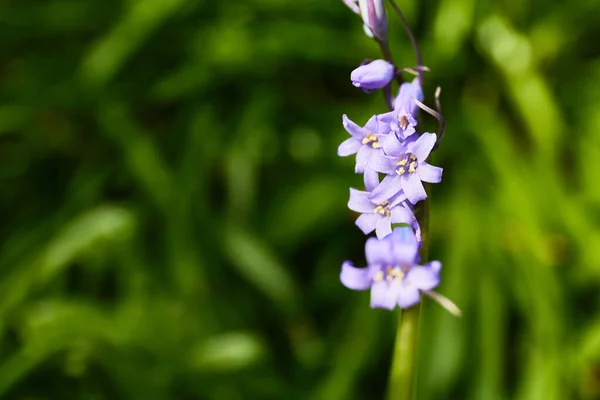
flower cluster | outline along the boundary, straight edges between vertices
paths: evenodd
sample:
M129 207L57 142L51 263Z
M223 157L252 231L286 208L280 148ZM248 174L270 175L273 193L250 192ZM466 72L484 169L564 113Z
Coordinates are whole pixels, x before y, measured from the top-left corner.
M399 70L391 61L391 56L386 59L364 62L350 74L352 84L368 93L383 89L390 110L372 116L362 127L343 114L342 125L351 136L338 147L338 156L356 155L355 173L363 174L365 190L350 188L349 208L360 214L355 223L364 234L375 232L376 236L367 240L365 252L368 266L364 268L355 268L349 261L343 262L340 280L346 287L356 290L371 289L371 307L393 309L398 305L404 309L419 302L422 292L438 299L442 296L430 291L440 283L440 263L435 261L423 266L419 265L419 250L422 245L421 227L414 213L414 206L428 197L423 182L438 183L442 178L442 168L427 163L431 152L438 143L437 134L417 131L417 118L420 107L440 119L441 115L423 104L422 73L425 68L419 65L418 70L408 69L419 75L411 82L403 82ZM386 45L386 33L387 23L383 0L344 0L349 7L362 17L368 35L375 38L381 46ZM395 79L401 83L396 97L391 99L391 85ZM391 229L395 223L404 226Z

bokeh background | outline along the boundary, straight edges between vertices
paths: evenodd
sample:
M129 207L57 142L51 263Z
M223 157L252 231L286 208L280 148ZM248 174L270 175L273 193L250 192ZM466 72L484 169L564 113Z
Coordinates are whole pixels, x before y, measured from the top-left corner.
M349 84L349 73L365 58L378 58L378 47L363 34L360 21L338 0L240 0L236 1L150 0L3 0L0 11L0 399L215 399L299 399L320 400L384 398L397 314L368 308L368 293L347 291L337 280L342 260L364 261L364 235L352 224L356 216L346 208L349 186L360 188L361 178L353 173L353 159L336 157L337 145L348 136L340 124L343 112L361 124L384 107L380 94L366 95ZM463 308L463 318L456 319L429 300L425 300L420 341L418 399L495 399L552 400L600 398L600 47L600 5L597 0L571 2L540 0L404 0L399 2L416 31L427 67L426 102L431 104L436 85L442 86L442 102L449 129L433 163L444 167L444 181L432 188L430 256L443 262L443 282L439 290ZM414 57L397 19L391 16L390 33L395 59L403 66L414 66ZM424 116L420 126L433 131L436 122Z

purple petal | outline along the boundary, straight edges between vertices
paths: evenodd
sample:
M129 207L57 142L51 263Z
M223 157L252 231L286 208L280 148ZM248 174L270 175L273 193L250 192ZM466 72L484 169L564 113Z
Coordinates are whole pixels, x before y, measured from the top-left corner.
M387 24L387 18L385 13L384 0L359 0L359 7L361 16L363 21L366 34L371 37L375 36L380 40L384 42L386 41Z
M377 133L378 129L378 122L377 115L373 115L367 122L363 128L364 130L369 132L370 133Z
M421 180L426 182L433 183L437 183L441 182L443 169L439 167L431 165L425 162L420 163L417 169L417 172Z
M415 234L411 228L407 227L400 227L394 229L391 236L393 259L394 263L402 265L404 264L409 266L414 265L417 258L419 246Z
M376 225L376 232L377 238L381 240L392 232L390 220L390 218L375 214L377 218Z
M412 225L414 216L412 212L403 207L399 205L391 209L391 214L390 218L392 224L401 223Z
M363 173L368 165L371 158L377 150L367 145L362 145L357 153L356 160L355 173Z
M356 226L365 234L368 234L375 230L377 226L378 215L373 213L366 213L360 215L355 222Z
M400 283L396 283L389 284L385 281L380 281L372 285L371 292L371 308L382 308L390 310L393 310L396 306L400 288Z
M389 205L390 209L398 205L403 202L406 202L407 198L403 191L400 191L400 192L391 198L389 200ZM403 207L411 209L410 208L409 206L404 206Z
M367 167L364 172L364 182L365 188L369 193L379 185L379 173L372 168L371 167Z
M394 75L394 66L385 60L375 60L368 64L360 66L351 72L351 80L354 86L371 90L383 88L390 83Z
M416 266L411 269L407 274L405 278L406 282L410 282L411 285L421 290L431 290L439 285L440 281L439 271L437 272L430 268L426 267Z
M371 288L372 280L370 275L369 268L355 268L351 262L347 261L342 264L342 269L340 275L340 280L343 285L350 289L357 290L365 290Z
M357 153L357 152L363 144L361 142L352 137L346 140L339 145L338 150L338 156L346 156Z
M412 101L411 97L423 102L423 93L418 78L415 78L412 83L406 83L402 84L399 90L399 93L394 102L394 109L398 109L403 108L408 111L411 115L416 116L419 109L417 105Z
M344 113L343 118L343 125L347 132L360 141L364 138L367 134L363 128L359 126L351 120Z
M415 287L405 282L403 282L400 289L397 297L397 301L398 305L402 308L408 308L414 305L419 303L420 299L420 295L419 290Z
M390 175L395 173L396 163L397 158L385 156L382 152L378 152L380 153L375 154L370 161L370 165L375 171L386 174Z
M370 198L372 202L376 203L381 203L385 201L390 199L402 190L401 177L397 175L387 175L375 189L371 193Z
M398 138L394 132L392 132L379 138L379 141L384 151L387 156L398 157L402 156L406 152L406 148Z
M401 186L408 199L411 203L415 204L419 201L424 200L427 196L423 185L418 175L414 173L413 174L405 175L400 177ZM370 198L373 200L373 191Z
M348 204L348 208L354 211L361 213L371 213L376 206L368 199L370 192L361 191L350 187L350 196Z
M379 240L376 238L372 237L367 240L365 246L365 255L369 266L376 265L385 265L389 264L392 260L392 255L391 242L388 240Z
M440 261L432 261L428 263L423 266L430 268L435 272L439 274L440 271L442 266Z
M378 117L379 121L389 125L395 118L396 112L392 111L382 114L379 114Z
M410 148L409 146L409 151L415 155L420 163L425 161L429 155L435 144L436 140L436 134L430 133L423 133L414 143Z

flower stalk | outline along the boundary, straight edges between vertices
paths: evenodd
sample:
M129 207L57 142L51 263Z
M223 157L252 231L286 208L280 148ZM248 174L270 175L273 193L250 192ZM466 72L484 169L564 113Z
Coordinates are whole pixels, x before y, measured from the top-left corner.
M394 0L388 0L400 19L413 46L417 62L417 67L397 68L388 46L385 0L343 0L352 11L362 16L365 32L379 44L384 60L365 61L351 73L352 84L366 92L382 91L388 111L373 115L364 125L357 124L346 115L341 118L343 126L350 136L338 146L338 155L344 157L355 155L355 173L363 174L364 190L350 188L349 208L359 214L354 224L366 235L376 234L366 239L365 247L366 267L357 267L350 261L343 261L340 276L341 283L351 290L371 290L370 307L392 310L402 309L399 316L388 387L388 400L412 400L415 396L419 326L422 298L425 294L457 317L461 311L448 299L433 290L441 283L440 273L442 265L439 261L428 262L428 241L429 195L425 185L442 182L443 168L429 164L429 156L440 144L446 128L439 101L440 89L435 92L435 109L424 104L423 72L428 70L423 64L415 38L402 12ZM422 110L438 120L438 133L424 132L418 125L418 113ZM411 82L403 82L400 72L409 72L418 76ZM395 80L398 84L398 95L392 98L392 86Z
M399 315L393 355L388 387L388 400L411 400L415 398L416 390L416 381L419 323L422 306L422 302L418 307L414 307L400 311ZM428 253L428 238L429 198L420 203L420 207L415 211L422 230L422 245L419 252L423 263L427 261Z

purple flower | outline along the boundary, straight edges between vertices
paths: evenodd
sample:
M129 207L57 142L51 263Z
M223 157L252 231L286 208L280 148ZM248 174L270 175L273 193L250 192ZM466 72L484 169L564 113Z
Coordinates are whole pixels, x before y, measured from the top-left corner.
M350 261L343 262L340 278L343 285L354 290L364 290L371 289L371 308L377 308L394 309L397 304L402 308L408 308L420 302L420 291L428 291L438 286L440 282L440 274L441 265L440 261L434 261L422 266L418 265L418 243L414 233L410 227L394 228L393 233L380 240L373 238L369 238L366 243L365 250L368 266L364 268L355 268Z
M371 163L376 171L383 173L388 174L379 185L371 192L370 200L377 203L381 203L392 198L402 190L410 203L415 204L427 197L424 187L421 181L433 183L437 183L441 181L442 173L443 169L429 164L426 161L436 141L436 135L432 133L425 133L414 141L410 141L406 146L406 151L402 154L394 157L379 155Z
M388 201L387 200L380 203L375 203L369 199L370 192L379 184L378 173L365 172L365 181L366 191L360 191L350 187L350 198L347 206L352 210L361 213L355 223L366 235L375 230L378 238L382 239L392 232L391 224L402 223L410 225L418 224L417 220L412 211L402 203L406 200L406 196L401 192Z
M382 88L388 85L394 77L394 66L385 60L376 60L361 66L352 71L351 75L351 79L354 86L370 91Z
M390 129L402 140L415 133L415 127L417 124L416 118L419 108L412 100L412 97L422 102L424 94L417 78L411 83L403 83L400 88L398 95L393 102L394 110L379 116L380 120L390 125Z
M370 161L375 155L379 154L383 155L382 144L386 143L389 139L387 134L390 128L384 123L378 120L377 116L371 117L364 127L360 127L343 114L343 125L346 130L352 137L342 142L338 148L338 156L346 156L357 153L356 160L355 173L363 173L369 167Z

